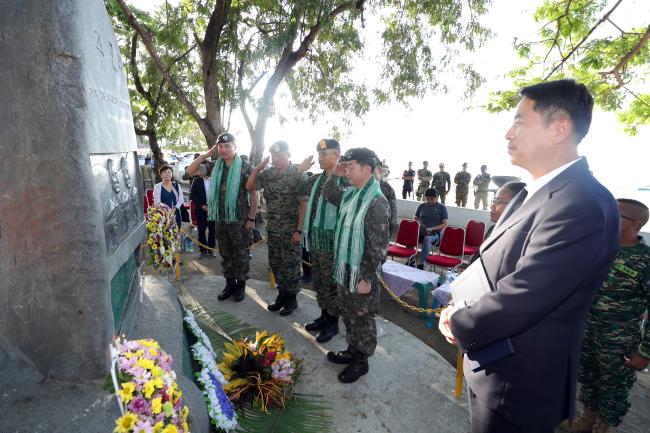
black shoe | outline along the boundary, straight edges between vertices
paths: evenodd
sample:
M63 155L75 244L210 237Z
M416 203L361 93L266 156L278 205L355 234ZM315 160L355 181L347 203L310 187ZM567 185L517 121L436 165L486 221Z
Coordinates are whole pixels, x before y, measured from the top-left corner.
M309 275L303 274L302 278L301 279L301 283L304 284L310 284L312 283L312 279L311 275Z
M363 358L355 358L345 369L338 374L338 380L343 383L352 383L358 380L362 376L368 373L369 369L368 363L367 359Z
M225 287L222 291L217 297L218 300L221 301L228 299L235 291L236 287L236 281L237 280L228 278L227 280L226 278L226 285Z
M336 352L331 352L331 351L327 353L327 359L331 362L338 364L349 364L355 359L354 355L350 351L349 346L347 350Z
M321 310L321 316L316 319L313 321L305 325L305 330L310 331L318 331L322 329L325 324L327 318L327 314L325 310Z
M424 264L418 264L417 267L417 269L422 270L424 269Z
M283 305L281 310L280 311L280 315L283 316L287 316L291 314L296 310L298 306L296 298L296 294L286 294L285 297L284 305Z
M245 280L237 280L236 287L233 295L233 299L235 302L239 302L243 300L245 296Z
M338 321L338 317L334 316L328 315L328 322L317 336L316 341L320 343L324 343L330 341L339 331Z
M284 306L285 302L286 295L285 291L281 290L279 290L278 294L275 301L267 306L268 310L273 312L278 311Z

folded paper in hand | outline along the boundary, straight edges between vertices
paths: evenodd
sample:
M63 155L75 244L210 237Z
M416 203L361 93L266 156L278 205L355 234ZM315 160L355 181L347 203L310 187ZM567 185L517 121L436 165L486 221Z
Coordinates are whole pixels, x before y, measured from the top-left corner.
M483 295L491 291L491 287L488 280L480 258L476 260L450 284L452 298L455 305L463 301L470 305L476 303Z

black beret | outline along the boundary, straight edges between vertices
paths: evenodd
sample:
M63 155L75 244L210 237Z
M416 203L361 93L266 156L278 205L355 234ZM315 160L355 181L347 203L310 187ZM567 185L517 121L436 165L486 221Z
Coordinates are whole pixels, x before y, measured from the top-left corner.
M376 156L375 152L367 148L352 148L346 152L341 158L341 161L346 162L344 161L361 160L377 160L377 156Z
M287 142L285 141L276 141L269 149L269 153L274 153L289 152L289 146Z
M318 142L316 149L317 151L330 150L340 150L340 145L337 140L331 139L323 139Z
M235 136L227 132L222 132L217 138L217 144L222 143L235 143Z

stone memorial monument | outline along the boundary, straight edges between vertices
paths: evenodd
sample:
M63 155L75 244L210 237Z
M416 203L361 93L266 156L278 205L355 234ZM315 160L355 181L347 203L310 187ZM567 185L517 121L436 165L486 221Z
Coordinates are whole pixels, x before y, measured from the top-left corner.
M101 0L0 0L0 147L2 155L0 159L0 356L31 364L46 377L64 381L79 382L101 378L106 374L109 360L108 344L119 329L125 309L138 285L137 252L144 235L142 180L136 155L136 143L125 73L109 17Z

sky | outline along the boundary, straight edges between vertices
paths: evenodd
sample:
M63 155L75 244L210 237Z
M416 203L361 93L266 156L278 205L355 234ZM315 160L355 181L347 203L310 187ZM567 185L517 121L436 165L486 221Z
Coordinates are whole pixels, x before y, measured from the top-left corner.
M398 104L372 108L363 119L355 120L351 128L341 126L342 130L350 131L340 139L343 150L353 147L370 147L390 166L391 178L399 178L410 160L416 170L424 159L435 169L443 161L452 176L460 169L463 162L468 162L471 174L478 174L480 165L487 164L490 174L519 176L526 180L527 174L523 170L510 164L504 136L512 122L513 112L490 114L480 108L467 109L467 103L459 101L463 90L462 83L451 82L451 93L444 95L429 95L412 103L408 109ZM641 200L650 206L650 191L639 191L637 187L650 186L650 170L646 167L650 162L650 128L641 129L636 137L625 135L614 114L595 110L589 135L579 144L579 153L586 157L595 176L618 197L624 196ZM532 19L532 12L538 2L524 2L513 0L494 0L488 15L482 21L495 35L480 49L471 55L471 60L487 80L472 102L472 106L478 107L486 102L488 91L506 88L503 75L521 62L512 49L514 36L527 40L533 40L539 27ZM290 120L282 124L275 117L269 120L266 137L267 149L275 140L286 140L290 145L293 163L300 163L306 156L315 154L315 143L331 134L331 123L336 117L313 123L309 121L299 122ZM624 3L616 13L617 22L640 20L650 15L650 3L646 0L632 0ZM250 139L240 115L237 111L233 117L230 130L238 139L238 150L242 155L250 152ZM286 88L281 87L275 100L277 111L290 118L292 114ZM371 75L379 67L365 60L357 74ZM130 4L147 9L163 0L131 0ZM378 38L369 29L366 41L370 48L377 45ZM401 189L401 180L392 180L393 187Z

